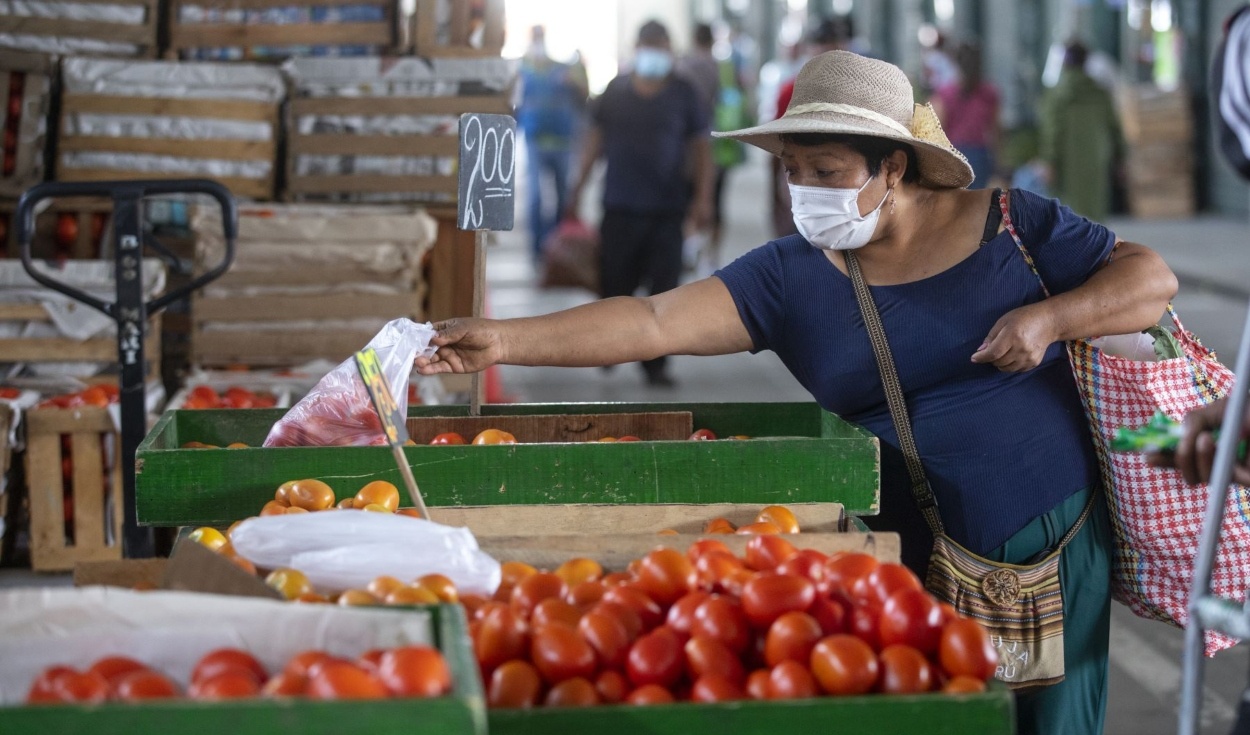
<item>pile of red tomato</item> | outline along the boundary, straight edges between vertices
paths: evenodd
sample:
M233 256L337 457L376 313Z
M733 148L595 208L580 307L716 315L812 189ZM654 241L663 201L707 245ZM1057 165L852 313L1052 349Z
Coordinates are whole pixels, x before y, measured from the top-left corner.
M216 409L220 408L233 409L262 408L272 408L276 406L277 400L271 393L259 393L237 386L230 386L223 392L219 392L208 385L200 385L190 390L182 408L187 409Z
M932 598L909 569L860 553L825 554L799 549L778 534L752 537L741 559L717 539L698 540L686 553L663 547L632 564L629 572L606 574L591 560L573 560L550 574L516 562L505 563L503 585L491 601L461 596L470 613L475 648L491 707L575 706L608 703L650 704L682 700L713 702L747 699L795 699L825 695L898 694L979 692L995 671L999 658L988 634L979 624Z
M58 395L44 400L36 407L41 409L52 408L66 409L87 406L98 407L102 408L118 402L120 392L117 385L110 383L93 385L75 393Z
M26 700L28 704L126 702L185 696L197 700L218 700L257 697L307 697L313 699L375 699L391 697L438 697L452 691L451 673L442 654L432 647L415 645L385 650L373 649L353 661L336 657L314 649L293 656L282 671L272 677L252 655L239 649L218 649L204 656L192 670L185 695L170 678L133 659L114 655L99 660L83 672L66 666L52 666L44 670L32 683Z

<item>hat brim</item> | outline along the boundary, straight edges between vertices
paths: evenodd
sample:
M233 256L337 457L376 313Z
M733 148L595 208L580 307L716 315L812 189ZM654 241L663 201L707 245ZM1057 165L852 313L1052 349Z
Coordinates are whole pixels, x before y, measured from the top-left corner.
M734 139L760 148L778 157L782 150L781 135L812 133L859 135L884 138L909 144L915 150L920 183L931 188L966 188L974 181L974 172L965 157L955 149L931 143L864 118L828 112L788 115L764 124L738 130L711 133L713 137Z

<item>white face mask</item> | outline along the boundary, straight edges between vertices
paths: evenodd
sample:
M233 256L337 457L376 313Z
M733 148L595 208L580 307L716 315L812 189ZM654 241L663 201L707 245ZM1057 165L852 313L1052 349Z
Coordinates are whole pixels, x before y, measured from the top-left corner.
M800 234L813 246L829 250L849 250L861 248L869 242L875 229L882 208L889 193L868 215L860 216L857 203L858 196L866 186L868 182L858 189L847 189L805 186L789 184L793 220Z

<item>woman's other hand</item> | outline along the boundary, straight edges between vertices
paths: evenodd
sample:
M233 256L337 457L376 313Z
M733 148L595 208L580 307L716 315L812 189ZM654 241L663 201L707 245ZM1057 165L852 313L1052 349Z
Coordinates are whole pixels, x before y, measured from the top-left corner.
M428 375L443 373L466 373L479 372L501 361L503 353L501 336L493 320L470 318L459 318L436 323L437 336L430 343L439 348L431 358L417 358L416 366L421 374Z
M991 364L1000 370L1010 372L1023 372L1037 367L1041 362L1047 349L1056 339L1053 323L1043 302L1015 309L1002 316L991 329L983 343L971 357L974 363Z
M1146 459L1152 466L1178 469L1187 483L1193 485L1209 483L1217 445L1217 441L1212 432L1222 426L1227 403L1226 398L1193 411L1186 416L1184 423L1184 433L1174 453L1151 453ZM1250 457L1243 457L1234 463L1232 482L1250 486ZM1241 421L1240 439L1250 438L1250 409Z

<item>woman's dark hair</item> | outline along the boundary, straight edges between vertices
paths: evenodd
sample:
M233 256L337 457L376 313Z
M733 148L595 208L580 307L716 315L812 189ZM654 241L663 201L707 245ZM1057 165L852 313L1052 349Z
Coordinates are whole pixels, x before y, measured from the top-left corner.
M901 150L905 152L907 159L907 165L902 180L908 183L916 183L919 179L919 170L914 148L906 143L890 139L864 135L827 133L787 133L780 136L782 143L803 147L814 147L827 144L839 144L847 146L865 158L868 173L874 177L880 172L883 162L896 151Z

